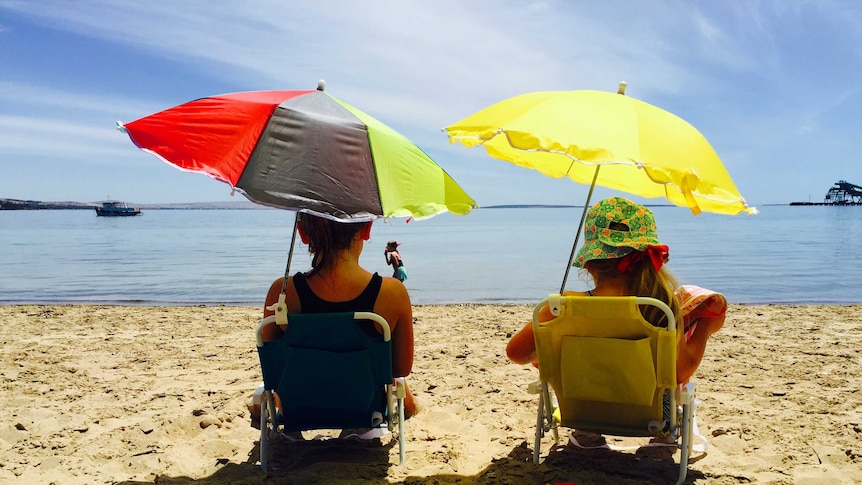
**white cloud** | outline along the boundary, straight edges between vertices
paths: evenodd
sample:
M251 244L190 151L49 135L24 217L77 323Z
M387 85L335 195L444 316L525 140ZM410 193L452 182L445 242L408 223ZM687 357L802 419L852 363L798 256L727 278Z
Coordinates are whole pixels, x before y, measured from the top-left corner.
M98 95L73 92L51 87L9 82L0 80L0 101L7 112L19 107L51 113L72 113L79 117L89 117L95 114L119 115L137 113L148 113L158 109L157 103L144 101L130 97L121 97L109 95Z
M364 93L408 92L422 97L448 95L451 105L476 106L529 90L592 88L613 90L623 76L643 94L653 91L674 92L695 73L673 63L674 42L668 41L683 13L656 2L622 9L619 15L608 15L607 10L570 9L567 3L500 4L496 2L326 2L297 5L280 2L256 2L256 8L225 2L183 2L183 8L152 2L92 1L33 5L26 2L12 2L13 7L80 34L131 45L168 57L206 64L213 75L257 84L268 83L312 88L318 77L328 77L332 87L344 87L344 98L356 91L360 102ZM661 10L649 18L659 19L658 25L637 22L646 9Z
M255 89L313 89L320 78L326 79L328 92L394 127L427 150L442 153L448 168L458 163L456 172L477 176L470 161L485 156L450 146L440 129L495 101L528 91L563 89L614 89L621 79L629 83L628 94L697 120L698 129L704 127L729 165L753 166L773 158L774 146L794 146L795 137L828 137L829 122L859 100L854 85L860 59L862 8L852 1L763 2L611 1L599 3L552 1L350 1L284 2L279 0L248 2L189 0L181 2L128 2L124 0L30 1L0 0L0 9L50 28L96 39L112 47L129 46L129 52L181 66L215 85ZM97 88L67 88L60 76L23 83L0 71L0 157L25 153L32 157L65 155L100 163L109 159L139 160L127 137L113 130L116 119L127 121L159 110L176 101L176 93L142 95L118 85L105 94ZM845 77L824 88L826 74L805 69L805 59L790 42L796 38L812 44L824 57L823 68ZM844 40L841 59L829 60L829 46L817 42ZM816 19L833 28L829 31L805 32L802 21ZM7 34L20 25L3 21L0 32Z
M54 119L0 115L0 152L4 155L0 159L0 163L13 162L16 156L36 157L41 156L72 158L98 162L101 156L111 160L128 158L130 153L128 137L108 128Z

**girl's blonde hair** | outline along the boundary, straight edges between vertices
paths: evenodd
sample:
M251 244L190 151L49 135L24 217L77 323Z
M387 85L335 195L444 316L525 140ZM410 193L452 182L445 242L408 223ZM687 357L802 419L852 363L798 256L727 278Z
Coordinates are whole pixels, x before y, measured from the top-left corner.
M667 304L671 309L674 315L678 315L679 304L674 296L678 285L674 277L663 266L658 272L648 260L642 260L636 263L630 272L620 273L618 266L620 258L600 259L587 261L584 266L597 285L602 278L626 278L627 286L632 295L650 297L655 298ZM647 305L640 308L644 319L657 327L667 327L668 322L664 313L656 307Z

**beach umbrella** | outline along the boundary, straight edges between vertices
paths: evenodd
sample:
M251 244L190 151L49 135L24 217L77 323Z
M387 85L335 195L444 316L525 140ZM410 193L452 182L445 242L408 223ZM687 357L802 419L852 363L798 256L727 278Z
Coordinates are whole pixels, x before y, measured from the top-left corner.
M141 149L182 170L201 173L228 184L254 202L263 205L310 213L340 221L360 221L383 217L409 217L423 219L445 211L464 216L478 205L445 171L417 146L400 134L372 117L325 92L322 81L316 90L242 92L201 98L118 126Z
M594 187L598 185L649 198L663 197L675 205L687 207L696 215L704 211L723 214L758 213L742 197L714 149L700 132L680 117L647 103L624 95L626 84L621 82L617 93L587 90L534 92L513 97L487 107L444 129L452 143L458 142L468 147L483 146L489 155L555 178L567 177L590 187L563 282L564 288Z
M227 184L257 204L309 213L343 222L360 222L382 217L406 217L422 219L447 211L457 215L468 214L477 204L441 167L407 138L365 113L325 92L322 80L316 90L243 92L205 97L117 126L141 149L182 170L202 173ZM285 281L289 272L296 236L296 221L285 273ZM280 322L287 309L283 306L276 312Z

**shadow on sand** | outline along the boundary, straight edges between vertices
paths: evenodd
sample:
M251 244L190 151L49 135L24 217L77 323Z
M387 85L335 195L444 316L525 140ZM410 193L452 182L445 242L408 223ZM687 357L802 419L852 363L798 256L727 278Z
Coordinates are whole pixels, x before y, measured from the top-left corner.
M369 442L350 440L309 440L304 442L280 442L274 444L269 473L264 474L258 465L259 449L257 443L249 452L247 461L239 464L227 463L212 475L201 478L159 476L152 482L128 481L118 483L132 485L147 483L212 485L235 484L307 484L311 483L340 484L378 484L401 483L413 485L473 484L480 485L576 484L583 485L614 483L624 485L673 483L677 480L678 467L671 448L642 448L635 453L626 453L603 449L583 449L572 446L560 446L552 449L540 465L532 464L532 447L525 441L512 449L507 456L495 460L475 475L441 474L426 476L409 476L398 479L389 476L390 468L397 466L390 462L390 451L396 440ZM699 471L689 468L686 484L705 478ZM410 458L410 447L408 442L408 462Z

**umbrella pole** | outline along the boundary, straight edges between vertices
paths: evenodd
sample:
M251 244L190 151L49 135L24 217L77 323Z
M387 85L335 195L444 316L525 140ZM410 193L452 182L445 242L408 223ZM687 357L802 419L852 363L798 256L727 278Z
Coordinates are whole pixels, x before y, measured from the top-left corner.
M295 216L293 231L291 241L290 248L285 271L283 281L281 292L282 294L286 293L287 280L288 280L292 258L294 249L296 236L297 232L298 222L298 212Z
M597 165L584 207L573 245L560 290L560 294L562 294L565 288L567 280L576 252L577 245L580 237L587 212L590 206L590 202L596 182L599 171L600 165Z

